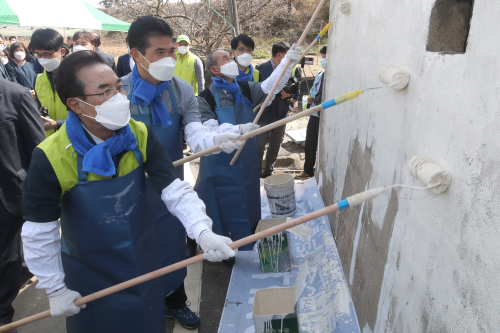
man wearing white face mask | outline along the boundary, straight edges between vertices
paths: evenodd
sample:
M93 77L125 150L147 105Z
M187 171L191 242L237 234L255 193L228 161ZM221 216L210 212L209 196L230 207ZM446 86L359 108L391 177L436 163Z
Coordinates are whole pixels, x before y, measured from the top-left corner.
M195 188L198 194L207 206L207 213L212 219L214 223L214 230L219 233L223 233L235 241L253 233L261 217L260 198L260 188L257 137L248 140L234 166L229 165L235 153L205 156L201 158L199 174ZM210 88L203 91L198 97L199 108L202 120L206 126L240 126L246 132L256 129L258 125L250 124L254 119L253 108L264 101L269 93L276 94L271 90L285 64L287 59L292 60L292 64L299 60L301 48L293 46L286 57L266 81L262 82L256 82L236 81L239 71L237 63L233 61L229 53L222 50L215 50L208 55L205 63L211 74L213 83ZM276 92L281 90L286 83L294 67L290 65L277 87ZM249 245L242 248L246 250L251 250L253 246ZM229 261L225 263L231 266L234 262Z
M203 65L201 59L190 51L191 44L188 36L184 35L177 36L176 42L178 46L176 52L177 59L174 74L176 76L191 84L193 88L196 97L200 92L204 90L204 83L205 85Z
M6 70L5 66L9 61L8 55L8 51L5 50L5 46L4 42L5 40L4 36L0 34L0 51L1 55L0 72L0 77L2 78L10 81L11 79Z
M40 64L44 69L43 73L37 75L35 83L35 92L40 105L48 109L48 117L42 117L47 137L51 135L61 127L68 115L67 109L60 99L56 90L55 79L60 64L67 53L63 47L64 39L55 29L45 28L47 29L37 29L32 35L30 44L33 51Z
M100 36L96 33L83 30L75 32L73 36L73 53L90 50L98 53L105 62L112 70L116 72L116 65L113 57L100 51L99 47L101 43Z
M251 62L253 58L253 53L255 46L253 39L246 35L242 34L231 39L231 48L232 54L239 68L239 74L236 79L239 81L257 82L261 82L260 72L251 65Z
M176 55L170 26L163 20L149 16L136 18L129 28L127 39L135 65L131 73L123 77L123 84L130 85L132 89L128 95L131 105L132 118L150 125L153 131L165 148L173 161L183 158L182 139L182 125L184 125L186 141L194 152L200 151L221 143L221 151L229 153L238 148L239 144L227 140L238 139L241 133L239 126L202 126L197 101L191 85L183 80L174 76L175 60ZM154 197L155 209L155 226L159 240L163 266L173 263L186 258L186 240L181 222L177 217L165 210L160 198ZM186 275L186 270L181 270L164 277L166 316L176 318L183 327L194 328L199 325L199 318L184 305L187 299L184 289L183 281ZM195 239L188 237L190 255L195 251L196 245ZM179 178L183 180L183 165L175 168ZM169 236L169 243L163 240Z
M79 52L67 58L60 66L57 78L58 92L70 112L66 122L57 133L47 139L34 150L31 165L25 180L22 211L26 220L22 230L25 258L29 268L39 279L37 288L46 290L52 316L66 317L67 333L118 332L165 332L165 309L164 284L161 279L152 280L79 307L74 305L74 301L84 295L106 288L157 269L162 265L160 246L154 220L153 196L160 196L164 206L180 220L185 232L202 246L207 260L218 261L236 255L227 245L231 239L216 235L211 230L212 222L205 213L205 206L188 184L178 178L168 153L149 127L130 118L130 105L125 94L130 90L95 52ZM167 243L176 242L175 235L163 235L162 241ZM145 172L152 186L148 188ZM62 228L62 241L59 233Z

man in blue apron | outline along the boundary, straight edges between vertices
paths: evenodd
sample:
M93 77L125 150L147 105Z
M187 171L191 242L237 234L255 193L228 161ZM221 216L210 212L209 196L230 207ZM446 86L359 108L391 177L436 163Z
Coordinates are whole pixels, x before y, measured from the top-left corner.
M176 62L176 56L172 36L173 32L169 25L163 20L149 16L144 16L136 19L130 26L127 37L131 55L136 64L131 74L122 78L122 83L131 87L128 97L131 103L132 118L149 125L173 161L183 158L182 139L182 126L183 124L187 143L194 152L210 148L216 143L221 143L231 139L238 139L240 132L223 132L224 127L210 128L202 125L198 108L198 104L191 85L182 79L173 76ZM167 266L186 258L186 245L185 230L180 221L167 210L160 197L153 194L155 225L160 246L162 265ZM194 328L199 326L199 318L185 304L187 299L183 282L186 275L186 268L164 277L166 316L175 318L183 327ZM223 144L224 152L229 153L240 146L230 141ZM194 254L197 242L188 237L188 252ZM175 168L178 176L183 181L183 164ZM172 242L162 242L166 235L171 235ZM153 187L149 186L150 192L154 193ZM225 126L231 129L236 126ZM164 62L165 66L157 66Z
M204 205L187 183L178 179L170 158L161 143L146 125L130 119L129 101L126 96L129 90L96 53L82 50L61 62L56 80L57 92L70 111L66 122L59 131L47 139L34 150L30 168L25 180L22 207L25 223L22 230L25 258L30 270L39 280L37 288L46 290L52 316L67 317L66 324L68 333L113 332L165 332L164 283L156 279L102 298L79 308L72 303L79 298L146 273L161 267L161 254L156 233L150 192L146 184L146 171L157 196L161 193L162 200L170 212L180 220L189 236L196 239L205 252L205 259L212 261L227 259L235 253L226 245L232 240L215 234L210 230L212 222L206 215ZM163 242L172 242L170 235L165 235ZM62 228L62 242L58 233Z
M229 166L234 154L217 154L206 156L201 158L199 175L196 183L195 190L207 206L207 213L213 221L213 230L218 233L223 234L235 241L253 233L261 217L260 200L260 168L258 158L258 148L257 137L248 140L234 166ZM293 46L285 58L267 80L263 82L242 82L234 80L239 75L238 65L232 59L230 53L220 50L212 51L206 58L206 66L211 72L213 84L197 96L202 123L207 126L222 126L226 124L239 125L244 130L257 114L252 112L254 107L263 102L277 79L287 59L291 59L292 63L286 70L273 95L281 90L288 80L294 65L299 59L301 48ZM253 246L247 245L242 250L251 250ZM234 263L234 259L225 263L230 265Z

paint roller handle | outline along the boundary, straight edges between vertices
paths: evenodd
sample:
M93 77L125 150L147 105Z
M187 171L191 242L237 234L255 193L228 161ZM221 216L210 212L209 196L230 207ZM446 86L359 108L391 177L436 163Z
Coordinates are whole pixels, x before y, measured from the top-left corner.
M310 44L302 54L297 63L300 63L303 58L304 58L309 51L324 35L329 29L331 25L329 22L317 36ZM307 84L307 79L306 82Z
M321 31L316 38L316 39L320 40L319 39L323 37L326 32L328 31L331 26L332 23L330 21Z

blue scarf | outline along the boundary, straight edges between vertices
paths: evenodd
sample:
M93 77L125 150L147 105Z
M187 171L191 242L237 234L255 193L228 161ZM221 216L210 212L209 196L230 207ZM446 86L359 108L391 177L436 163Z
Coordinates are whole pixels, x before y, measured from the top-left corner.
M66 120L67 133L72 144L77 153L83 156L83 171L88 172L107 177L112 176L116 174L116 169L111 156L115 156L124 151L129 151L134 150L137 146L137 140L129 125L118 130L109 138L106 141L96 145L89 140L77 115L70 111Z
M238 80L236 81L242 81L253 82L254 67L251 64L249 67L250 70L248 75L242 70L239 67L239 74L236 79Z
M169 127L172 123L168 112L161 98L161 95L170 85L169 81L160 82L158 85L154 85L142 79L139 74L136 66L135 65L132 74L131 80L134 86L132 94L131 103L135 105L150 106L154 126L161 125L164 129Z
M216 88L218 88L222 90L226 90L229 94L231 98L235 101L235 105L242 105L244 101L247 105L252 106L251 102L246 99L244 99L239 86L236 80L233 80L233 83L229 83L225 80L221 78L217 77L212 77L213 84L214 84Z

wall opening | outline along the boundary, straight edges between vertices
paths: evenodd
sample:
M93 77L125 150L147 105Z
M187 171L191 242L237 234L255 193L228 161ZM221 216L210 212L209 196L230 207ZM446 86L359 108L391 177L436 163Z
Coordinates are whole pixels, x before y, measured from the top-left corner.
M474 0L437 0L432 10L429 25L429 32L426 49L430 52L436 52L448 54L456 54L465 53L467 45L467 41L469 33L471 19L473 10Z

